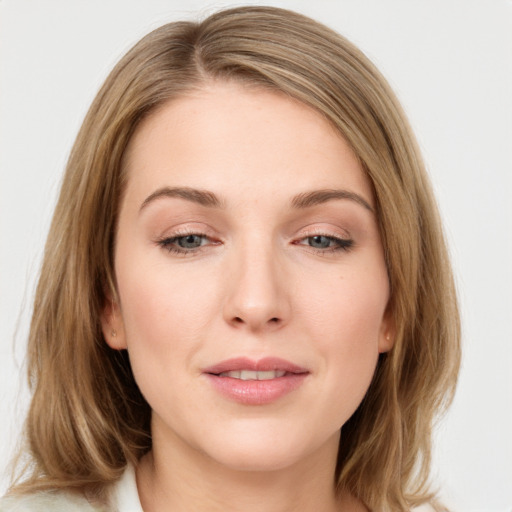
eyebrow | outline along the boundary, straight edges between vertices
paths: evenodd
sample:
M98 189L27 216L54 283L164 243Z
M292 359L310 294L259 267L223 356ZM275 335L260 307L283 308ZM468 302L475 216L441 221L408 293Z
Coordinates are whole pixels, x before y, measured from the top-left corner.
M140 211L156 200L163 198L179 198L196 203L209 208L219 208L223 207L223 204L215 194L209 191L186 187L164 187L157 190L151 194L145 199L140 208Z
M297 195L292 199L292 205L294 208L301 209L312 207L333 200L342 199L354 201L374 214L374 210L368 201L359 194L345 190L339 189L324 189L322 190L317 190L309 192L305 192Z
M150 194L144 201L140 207L140 211L156 200L163 198L180 198L210 208L224 208L224 203L213 192L189 187L163 187ZM304 209L334 200L350 200L355 202L362 206L373 214L374 210L367 200L360 195L356 193L340 189L322 189L301 193L293 197L291 201L292 207L298 209Z

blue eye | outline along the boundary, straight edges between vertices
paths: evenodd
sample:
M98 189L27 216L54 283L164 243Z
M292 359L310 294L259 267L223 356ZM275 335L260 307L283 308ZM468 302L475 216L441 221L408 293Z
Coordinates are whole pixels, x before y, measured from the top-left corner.
M186 249L193 249L197 248L201 246L205 240L204 235L190 234L188 235L174 238L173 241L180 247Z
M320 252L326 252L342 250L347 251L353 246L353 240L349 239L343 239L336 237L324 235L315 235L306 237L299 242L300 245L306 245Z
M315 235L317 236L308 237L307 239L310 246L314 248L323 249L330 248L333 243L333 238L322 235Z
M191 233L187 234L163 239L157 241L158 245L170 252L176 254L182 254L193 253L201 248L209 242L207 235Z

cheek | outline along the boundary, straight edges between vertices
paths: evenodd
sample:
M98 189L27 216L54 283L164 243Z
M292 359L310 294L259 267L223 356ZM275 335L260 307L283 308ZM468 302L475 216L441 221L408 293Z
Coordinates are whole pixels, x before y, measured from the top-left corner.
M212 299L209 285L189 272L182 272L180 268L170 269L168 265L162 264L138 266L129 262L119 264L117 271L122 312L129 337L141 336L145 338L150 338L154 342L169 342L169 337L176 332L189 332L192 337L195 329L201 329L201 324L205 322Z
M209 332L209 328L219 303L219 286L186 269L186 265L175 265L172 269L164 262L140 264L145 259L134 251L130 257L117 259L116 273L118 280L120 301L128 349L133 370L137 381L142 391L151 393L151 389L156 389L163 384L158 382L159 377L172 376L176 384L187 369L191 369L194 356L201 348L205 332Z
M382 336L384 326L383 321L388 299L388 290L387 273L383 272L377 273L373 270L364 280L359 272L357 276L345 275L342 279L326 281L323 290L318 286L303 295L304 307L310 310L302 317L309 320L304 327L315 342L317 348L323 355L326 377L337 400L350 398L350 407L356 408L363 397L373 377L379 354L379 341Z
M205 306L197 301L198 283L177 279L176 274L170 276L167 268L146 266L142 268L132 265L128 266L119 265L118 274L119 292L128 352L135 379L141 391L153 409L166 409L167 400L177 400L174 393L188 384L182 381L185 369L190 368L192 359L199 348L200 315L197 313Z
M389 293L387 275L385 271L375 271L377 265L367 272L347 272L337 278L316 279L304 287L301 294L302 298L303 309L308 311L303 317L309 319L311 328L319 332L326 332L325 336L319 337L319 342L336 338L344 341L343 345L349 350L368 348L376 346L383 326L384 315L387 305Z

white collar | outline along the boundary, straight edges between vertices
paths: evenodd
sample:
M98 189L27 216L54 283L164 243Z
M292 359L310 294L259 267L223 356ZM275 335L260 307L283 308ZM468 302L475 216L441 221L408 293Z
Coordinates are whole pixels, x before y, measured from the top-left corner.
M135 474L135 468L130 463L126 468L121 478L113 488L112 493L112 497L116 512L143 512L138 493Z

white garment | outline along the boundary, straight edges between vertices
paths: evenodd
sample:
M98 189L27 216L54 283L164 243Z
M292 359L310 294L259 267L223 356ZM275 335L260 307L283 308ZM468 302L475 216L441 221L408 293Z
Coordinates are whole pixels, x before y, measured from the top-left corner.
M111 506L106 508L91 505L85 498L78 495L67 492L40 492L22 496L18 496L6 497L0 500L0 512L121 512L143 512L140 502L138 494L135 476L135 471L133 466L129 465L121 478L113 487L111 491Z
M5 497L0 500L0 512L107 512L103 509L94 507L84 498L77 495L66 492L37 492L32 494L21 496L13 496Z
M112 493L112 500L113 504L116 508L117 512L143 512L143 510L140 502L137 488L135 474L135 470L133 466L129 465L120 480L114 487Z

